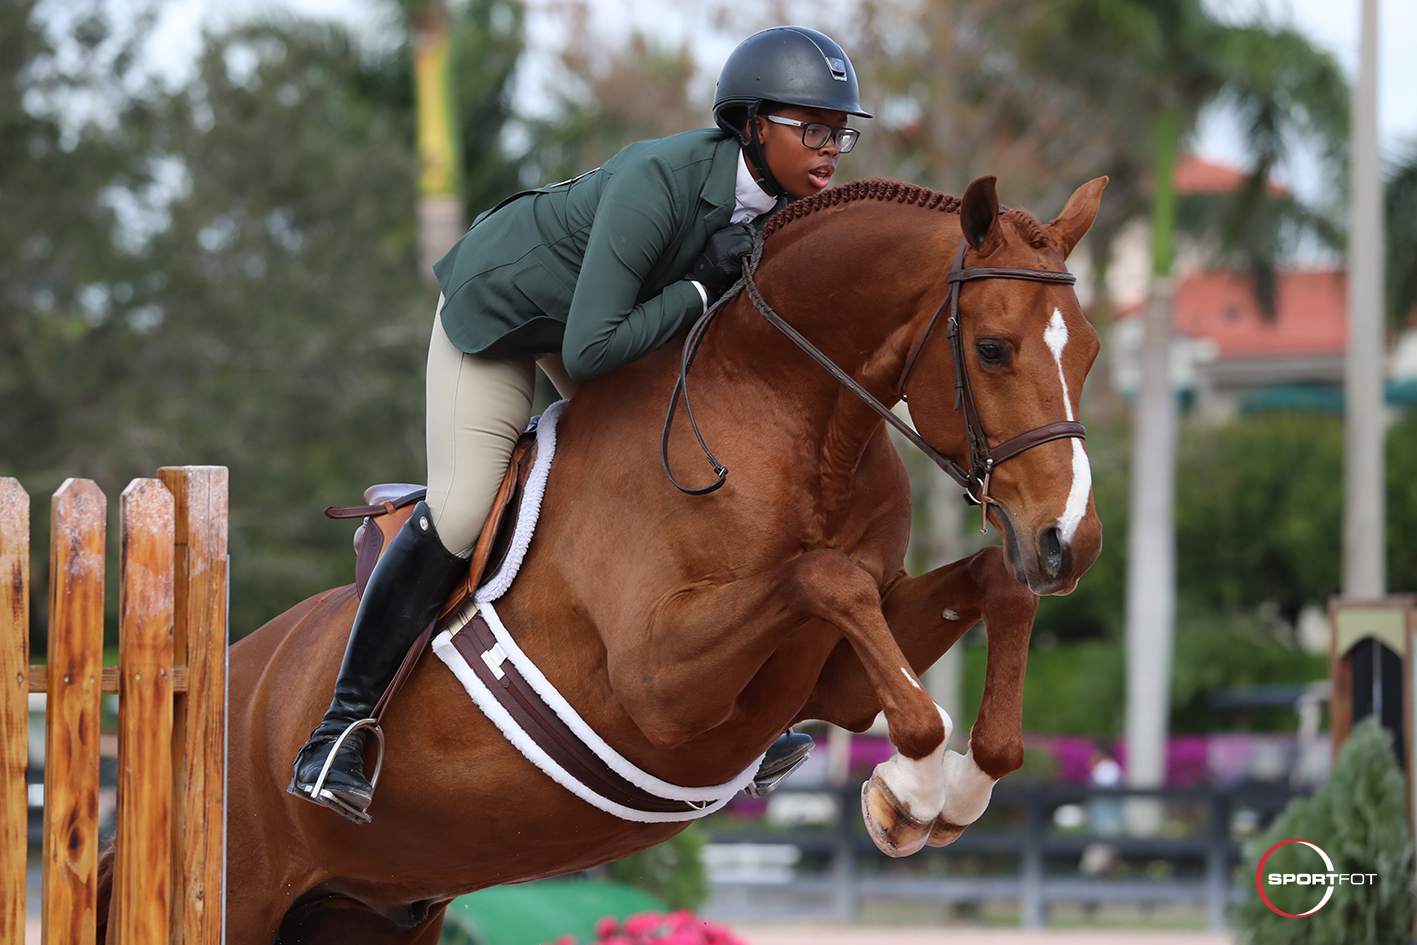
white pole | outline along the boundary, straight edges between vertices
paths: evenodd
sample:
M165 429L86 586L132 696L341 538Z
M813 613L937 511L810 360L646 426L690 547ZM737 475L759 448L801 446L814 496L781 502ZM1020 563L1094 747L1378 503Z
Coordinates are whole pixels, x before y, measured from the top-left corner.
M1131 459L1131 494L1128 545L1126 613L1127 681L1126 690L1126 781L1131 787L1148 788L1164 785L1170 700L1175 602L1174 493L1177 411L1170 373L1170 321L1173 298L1171 278L1155 274L1145 314L1140 387L1137 398ZM1154 834L1160 827L1160 805L1135 800L1127 806L1128 827L1134 834Z
M1358 74L1353 95L1351 162L1351 219L1348 266L1348 339L1345 367L1345 497L1342 591L1349 598L1380 598L1386 593L1385 576L1384 414L1383 385L1386 375L1383 306L1384 264L1382 182L1378 151L1377 102L1378 17L1377 0L1362 0Z

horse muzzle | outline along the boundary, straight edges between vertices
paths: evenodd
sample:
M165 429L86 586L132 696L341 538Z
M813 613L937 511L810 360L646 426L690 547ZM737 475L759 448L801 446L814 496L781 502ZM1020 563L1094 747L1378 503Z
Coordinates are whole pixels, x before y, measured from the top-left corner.
M1036 595L1067 595L1075 589L1079 580L1095 561L1101 551L1101 523L1092 512L1084 518L1070 536L1065 537L1056 520L1049 520L1021 534L1006 508L997 502L993 508L993 514L1004 536L1006 559L1016 578Z

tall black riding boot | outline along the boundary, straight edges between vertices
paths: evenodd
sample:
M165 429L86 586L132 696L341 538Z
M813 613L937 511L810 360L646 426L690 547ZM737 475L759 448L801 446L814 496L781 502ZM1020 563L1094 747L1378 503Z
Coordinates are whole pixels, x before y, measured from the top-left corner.
M363 774L367 727L348 733L320 781L331 748L350 726L373 715L374 706L388 686L411 645L433 619L456 583L465 577L470 562L447 551L435 531L428 505L419 501L411 517L390 542L371 574L357 611L329 709L296 758L289 792L338 812L360 824L369 820L366 810L372 799L373 787Z

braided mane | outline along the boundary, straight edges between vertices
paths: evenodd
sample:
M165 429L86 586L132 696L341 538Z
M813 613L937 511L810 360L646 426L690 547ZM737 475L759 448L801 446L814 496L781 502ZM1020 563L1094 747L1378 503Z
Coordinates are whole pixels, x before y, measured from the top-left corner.
M794 221L811 215L820 210L859 200L870 199L913 205L946 213L958 213L962 202L960 198L940 193L914 184L893 180L874 178L854 182L825 190L809 197L792 202L769 218L764 230L764 239ZM1040 222L1029 211L1019 208L1006 208L1002 216L1015 224L1024 238L1035 248L1048 247L1048 235Z
M822 209L862 199L870 199L916 205L947 213L958 212L961 202L959 198L900 181L873 178L854 182L822 191L817 194L792 202L771 217L764 228L765 238L793 221L810 215Z
M1047 248L1049 244L1047 233L1043 226L1031 212L1021 208L1005 208L1003 217L1013 222L1019 230L1024 239L1034 248Z

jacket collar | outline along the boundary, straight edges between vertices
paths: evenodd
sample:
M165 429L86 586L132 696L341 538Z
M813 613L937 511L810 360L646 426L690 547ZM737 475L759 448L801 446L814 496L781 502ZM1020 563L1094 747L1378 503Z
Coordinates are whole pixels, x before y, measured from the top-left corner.
M736 204L736 180L741 146L736 137L722 133L715 144L710 172L700 193L701 199L722 213L723 219L722 225L726 226Z

